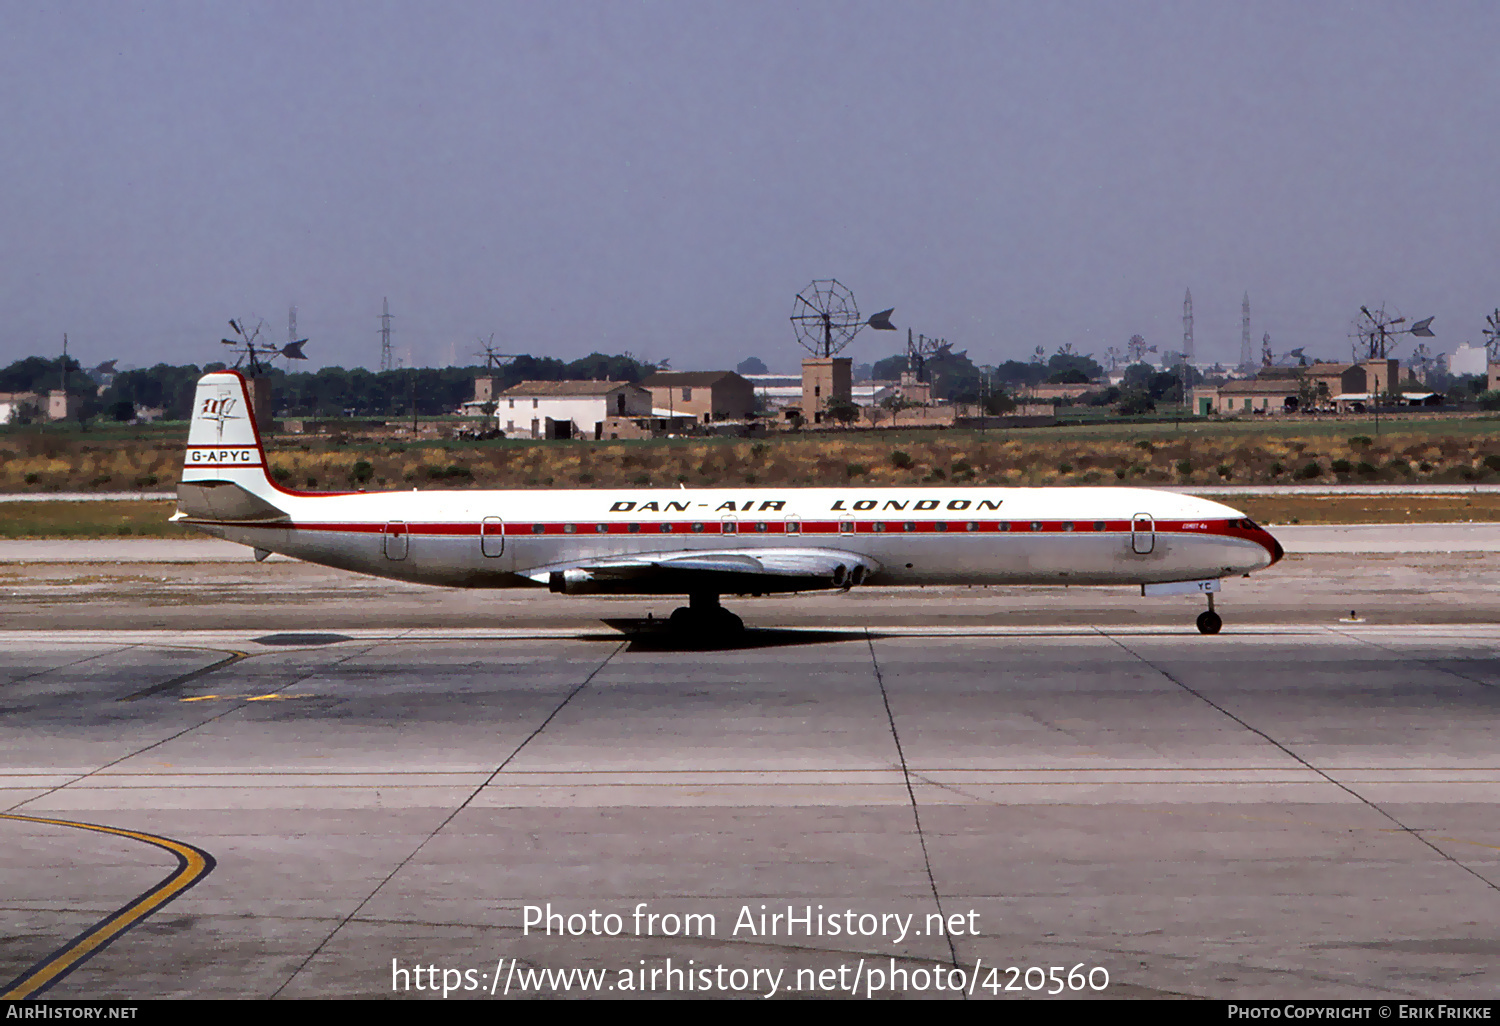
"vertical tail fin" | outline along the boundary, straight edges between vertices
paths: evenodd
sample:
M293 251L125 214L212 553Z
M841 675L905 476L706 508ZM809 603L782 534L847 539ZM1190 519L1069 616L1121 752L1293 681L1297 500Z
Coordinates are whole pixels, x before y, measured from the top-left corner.
M204 375L197 384L181 481L185 484L205 482L222 482L236 484L255 495L272 496L276 490L269 477L266 457L256 425L246 384L241 375L233 370Z

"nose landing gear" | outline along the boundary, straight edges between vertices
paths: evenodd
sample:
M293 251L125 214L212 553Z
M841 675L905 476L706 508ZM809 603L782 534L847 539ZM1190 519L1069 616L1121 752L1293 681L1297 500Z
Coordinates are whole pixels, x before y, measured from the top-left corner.
M1200 632L1207 635L1220 633L1222 625L1222 618L1214 611L1214 600L1212 592L1207 592L1208 608L1197 617L1196 624Z

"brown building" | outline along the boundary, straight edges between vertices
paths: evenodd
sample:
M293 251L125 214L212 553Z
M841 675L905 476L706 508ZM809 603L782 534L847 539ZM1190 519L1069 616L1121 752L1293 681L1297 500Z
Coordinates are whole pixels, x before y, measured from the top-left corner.
M751 418L755 409L755 390L751 382L737 373L729 371L687 372L656 372L640 383L651 392L653 408L657 411L669 411L669 417L691 416L703 423Z
M821 424L828 420L825 414L830 403L852 404L852 359L843 357L808 358L802 361L803 381L802 416L806 423Z
M1300 404L1301 381L1293 378L1274 378L1269 380L1257 379L1245 379L1226 382L1218 388L1217 412L1221 414L1272 414L1296 411Z
M1399 362L1396 358L1348 363L1317 363L1299 369L1311 384L1316 397L1314 405L1325 405L1341 394L1353 394L1384 393L1400 387L1401 371Z

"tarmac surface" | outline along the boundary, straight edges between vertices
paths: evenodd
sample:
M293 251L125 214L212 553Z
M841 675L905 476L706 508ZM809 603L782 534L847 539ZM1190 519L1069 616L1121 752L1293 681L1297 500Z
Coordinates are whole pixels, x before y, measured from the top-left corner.
M672 602L408 587L296 563L13 564L0 569L0 811L0 867L0 993L30 986L48 998L370 997L441 997L444 971L456 997L671 994L810 996L1031 997L1060 985L1067 996L1266 998L1493 998L1500 975L1500 757L1500 554L1299 554L1220 593L1224 634L1198 636L1192 597L1144 599L1126 589L927 589L729 601L752 628L736 646L692 645L651 630ZM118 931L89 957L71 941L105 922ZM596 991L580 977L534 979L535 971L598 970Z

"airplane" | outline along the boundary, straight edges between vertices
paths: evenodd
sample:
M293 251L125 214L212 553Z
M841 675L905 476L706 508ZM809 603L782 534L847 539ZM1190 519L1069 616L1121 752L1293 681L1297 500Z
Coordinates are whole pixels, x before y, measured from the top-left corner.
M473 588L543 587L562 594L687 595L689 603L670 614L672 629L699 634L734 634L744 623L720 604L720 596L834 590L874 585L1140 585L1143 594L1202 592L1209 606L1196 620L1200 633L1217 634L1223 623L1212 603L1221 578L1258 571L1282 559L1283 548L1270 534L1235 509L1206 499L1157 490L1107 487L1027 488L991 487L685 488L403 491L314 493L283 488L272 479L243 376L233 370L205 374L197 384L174 521L254 549L257 560L274 553L354 572L426 584Z

